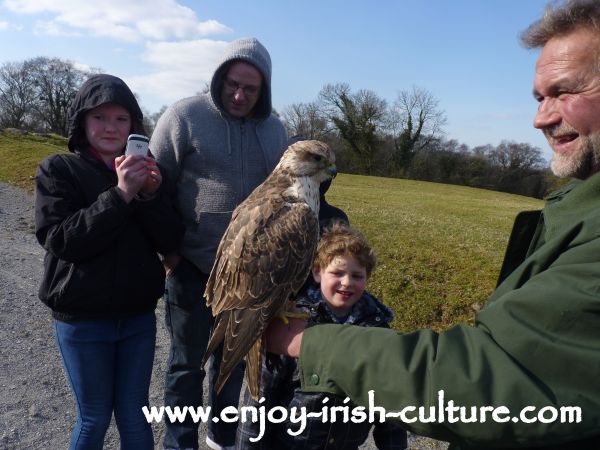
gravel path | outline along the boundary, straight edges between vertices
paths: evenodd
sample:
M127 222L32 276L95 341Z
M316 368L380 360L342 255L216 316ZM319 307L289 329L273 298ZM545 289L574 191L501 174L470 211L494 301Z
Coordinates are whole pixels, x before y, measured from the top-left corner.
M0 297L0 449L20 450L63 449L68 448L70 430L75 420L75 407L55 344L49 310L36 298L43 265L43 252L33 233L33 199L23 191L0 182ZM155 362L150 393L150 405L162 406L162 389L168 349L168 337L165 330L162 303L157 310L158 327ZM411 436L410 445L411 449L446 449L445 443ZM119 437L113 422L106 436L104 449L119 449ZM154 424L155 449L161 449L163 424ZM370 450L375 448L369 440L362 448ZM205 425L200 426L201 433L205 433Z

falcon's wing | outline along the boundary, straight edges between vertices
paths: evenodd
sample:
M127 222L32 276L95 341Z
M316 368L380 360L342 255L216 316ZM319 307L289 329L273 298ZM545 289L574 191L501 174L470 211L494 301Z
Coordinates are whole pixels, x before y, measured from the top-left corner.
M270 200L268 194L262 200L243 204L236 210L217 252L216 261L208 281L205 296L216 318L205 359L224 341L223 355L217 389L225 382L231 371L242 359L261 336L269 322L285 305L288 298L299 290L309 274L318 238L318 221L316 216L305 203L287 203L279 196L272 196ZM256 348L252 359L256 360Z
M236 211L222 239L217 252L215 263L208 281L205 295L207 303L215 316L226 310L241 308L262 307L264 302L269 302L274 289L285 286L288 290L295 292L302 286L309 272L318 238L318 220L316 216L305 203L286 203L280 198L273 200L265 199L259 203L241 205Z

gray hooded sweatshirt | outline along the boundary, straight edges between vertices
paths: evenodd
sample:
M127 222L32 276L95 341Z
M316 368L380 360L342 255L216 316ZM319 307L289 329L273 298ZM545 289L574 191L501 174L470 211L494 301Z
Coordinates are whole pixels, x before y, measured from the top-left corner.
M169 107L158 121L150 142L151 151L176 189L177 204L186 226L186 232L182 243L181 254L196 265L203 272L208 274L212 267L219 242L230 220L234 209L267 177L277 164L286 146L287 138L283 124L272 114L271 95L271 59L265 47L255 38L243 38L230 43L212 78L209 93L181 100ZM242 60L255 66L263 76L261 95L250 117L240 119L229 115L222 106L220 97L224 77L230 64L233 60Z

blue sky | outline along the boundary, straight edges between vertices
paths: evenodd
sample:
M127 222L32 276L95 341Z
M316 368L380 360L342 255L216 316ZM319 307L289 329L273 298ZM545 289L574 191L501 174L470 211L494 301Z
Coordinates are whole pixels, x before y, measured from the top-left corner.
M0 63L23 60L38 56L57 57L69 60L84 67L96 67L123 78L138 95L143 108L152 114L177 99L197 93L210 78L214 65L227 42L240 37L257 36L270 52L273 62L273 103L280 112L289 104L314 101L326 83L347 82L353 90L370 89L392 104L399 92L416 86L427 89L437 98L447 117L446 136L469 145L497 144L504 139L530 143L540 148L548 160L551 154L543 136L531 126L536 107L531 93L536 51L520 48L518 34L541 15L546 0L387 0L375 1L335 0L270 1L228 0L184 1L166 0L0 0Z

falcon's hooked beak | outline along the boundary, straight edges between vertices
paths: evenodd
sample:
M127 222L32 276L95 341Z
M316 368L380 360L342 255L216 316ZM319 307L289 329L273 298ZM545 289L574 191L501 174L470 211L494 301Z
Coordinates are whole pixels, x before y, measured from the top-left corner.
M335 165L331 165L327 170L327 173L334 179L337 174L337 169Z

